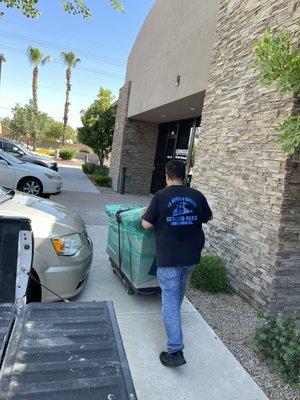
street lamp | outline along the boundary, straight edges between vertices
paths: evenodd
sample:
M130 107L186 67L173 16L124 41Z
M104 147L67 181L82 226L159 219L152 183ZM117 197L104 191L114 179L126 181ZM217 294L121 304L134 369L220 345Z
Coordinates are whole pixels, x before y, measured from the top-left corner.
M2 66L2 62L6 62L6 58L5 58L4 54L0 54L0 85L1 83L1 78Z

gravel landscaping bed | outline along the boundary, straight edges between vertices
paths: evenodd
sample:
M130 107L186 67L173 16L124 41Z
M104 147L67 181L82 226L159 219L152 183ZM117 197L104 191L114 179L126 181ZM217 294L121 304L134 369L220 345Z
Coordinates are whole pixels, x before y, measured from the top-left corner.
M213 294L205 293L193 288L189 287L187 291L187 297L236 358L271 400L299 400L300 396L298 390L285 383L281 377L275 372L269 368L266 362L254 348L252 341L253 334L255 329L260 323L256 310L249 304L236 294L231 295L221 294Z

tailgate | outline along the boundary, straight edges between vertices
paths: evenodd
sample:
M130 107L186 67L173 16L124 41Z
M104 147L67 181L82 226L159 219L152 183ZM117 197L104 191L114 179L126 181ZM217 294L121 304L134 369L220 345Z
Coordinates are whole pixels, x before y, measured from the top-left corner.
M0 385L0 399L31 400L128 400L137 400L112 304L111 302L85 303L33 303L25 306L15 323L2 368L2 373Z

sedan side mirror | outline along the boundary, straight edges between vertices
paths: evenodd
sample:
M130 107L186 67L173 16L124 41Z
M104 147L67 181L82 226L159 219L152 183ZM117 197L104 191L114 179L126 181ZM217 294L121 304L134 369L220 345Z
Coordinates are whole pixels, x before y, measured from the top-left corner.
M24 155L24 152L20 149L17 147L13 147L13 152L17 154L16 155L21 157L22 156Z
M8 166L8 164L5 160L1 159L0 160L0 166Z

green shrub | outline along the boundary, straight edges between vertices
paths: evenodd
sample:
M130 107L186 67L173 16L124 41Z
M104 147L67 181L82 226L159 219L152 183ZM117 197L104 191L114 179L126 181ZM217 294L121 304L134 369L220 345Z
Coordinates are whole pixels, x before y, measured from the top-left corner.
M200 262L195 269L191 274L190 279L191 285L195 288L200 289L207 292L216 293L222 292L223 293L231 293L232 291L230 287L227 274L227 269L223 261L220 257L209 254L202 257Z
M95 164L89 163L84 163L86 164L82 164L82 169L84 173L88 174L92 174L94 173L97 166Z
M296 383L299 387L300 365L300 328L297 326L295 317L288 315L279 315L275 317L264 315L263 314L264 324L256 329L253 339L254 345L264 356L269 363L278 371L283 375L287 382Z
M109 168L106 166L101 166L103 167L98 166L97 172L101 173L100 174L105 176L108 177L109 173Z
M48 155L52 157L55 156L55 150L49 150L48 153Z
M62 148L59 152L59 157L63 160L70 160L74 157L75 153L75 150L71 148Z
M96 184L100 186L109 187L111 186L111 181L110 177L100 174L96 172L96 173L93 174L92 177Z
M91 163L87 163L82 165L83 172L87 174L93 174L97 173L101 175L108 176L109 170L109 168L105 166L101 167L95 164Z

